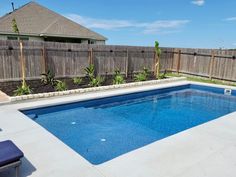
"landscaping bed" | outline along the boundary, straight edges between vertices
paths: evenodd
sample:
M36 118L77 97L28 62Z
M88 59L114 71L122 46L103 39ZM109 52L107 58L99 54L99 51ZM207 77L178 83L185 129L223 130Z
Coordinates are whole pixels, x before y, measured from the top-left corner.
M38 80L26 80L27 85L31 88L32 92L32 94L45 93L52 92L56 92L55 87L49 84L45 84L41 82L41 79L36 79ZM80 84L76 84L73 82L73 78L55 78L58 80L65 82L66 86L66 90L72 90L76 89L92 87L90 86L89 85L89 78L87 77L81 77L82 81ZM1 82L0 85L0 90L1 90L5 93L10 96L14 96L15 95L14 91L18 88L16 87L20 87L22 83L21 81L8 81L6 82ZM113 85L113 76L104 76L105 79L101 86L104 86ZM135 82L134 80L134 76L130 76L126 78L124 78L126 83L130 83ZM150 75L147 79L147 81L150 80L154 80L156 79L154 75Z

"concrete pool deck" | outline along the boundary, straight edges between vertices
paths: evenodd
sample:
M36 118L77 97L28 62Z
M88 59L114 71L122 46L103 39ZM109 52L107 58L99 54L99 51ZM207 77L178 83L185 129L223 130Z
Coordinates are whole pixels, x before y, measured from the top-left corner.
M8 96L0 90L0 103L6 103L10 101L10 100L9 96Z
M232 113L220 118L195 127L158 141L118 157L112 160L99 165L94 166L42 127L18 111L20 109L34 108L46 105L50 105L116 95L160 88L187 84L193 82L183 81L173 83L145 86L139 86L131 88L127 88L102 91L46 99L35 100L0 106L0 141L10 139L14 141L17 145L25 154L21 169L21 177L82 177L155 177L223 177L234 177L236 173L236 112ZM0 173L0 177L14 177L14 169L7 172ZM219 86L225 88L231 88L226 86ZM211 84L200 84L207 85L211 86Z

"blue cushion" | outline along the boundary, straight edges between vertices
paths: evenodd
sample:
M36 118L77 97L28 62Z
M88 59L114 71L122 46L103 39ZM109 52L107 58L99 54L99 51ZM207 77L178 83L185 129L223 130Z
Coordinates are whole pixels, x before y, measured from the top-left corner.
M19 160L25 155L23 153L12 141L8 140L6 141L0 142L0 166L3 166Z

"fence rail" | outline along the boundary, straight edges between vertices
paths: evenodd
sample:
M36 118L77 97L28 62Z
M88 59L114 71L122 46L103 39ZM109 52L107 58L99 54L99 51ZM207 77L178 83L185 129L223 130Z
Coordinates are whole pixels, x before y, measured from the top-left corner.
M118 69L127 76L133 73L141 71L144 66L154 73L155 69L155 51L153 47L116 46L106 45L91 45L66 43L46 42L41 42L23 41L23 56L25 60L26 79L36 79L40 78L40 75L50 69L55 73L56 77L65 77L84 76L84 68L90 64L94 64L97 75L108 75L113 74L116 69ZM235 58L236 52L235 50L202 49L170 48L162 48L161 60L161 70L167 70L177 72L225 80L236 81L236 62ZM22 73L20 63L20 49L18 41L0 41L0 81L20 80Z

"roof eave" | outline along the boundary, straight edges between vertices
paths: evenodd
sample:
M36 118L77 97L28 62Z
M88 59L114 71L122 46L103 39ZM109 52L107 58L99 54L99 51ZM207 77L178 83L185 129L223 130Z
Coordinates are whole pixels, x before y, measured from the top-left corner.
M67 38L71 38L84 39L88 39L99 40L106 41L107 39L108 38L102 37L100 38L88 36L80 36L70 35L66 35L62 34L64 35L52 34L43 33L38 36L43 37L56 37Z
M44 33L42 34L26 33L22 33L18 34L13 32L6 32L0 31L0 35L14 35L27 36L42 37L54 37L69 38L85 39L99 40L104 41L105 41L108 39L104 37L102 38L103 37L99 38L86 36L81 37L81 36L66 35L62 35L48 34Z
M20 33L20 34L12 32L4 31L0 31L0 35L16 35L25 36L29 36L40 37L40 35L39 34L31 33Z

